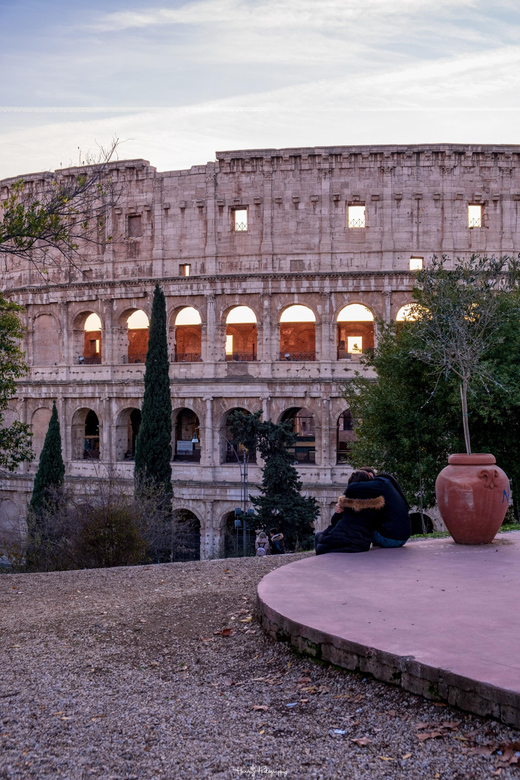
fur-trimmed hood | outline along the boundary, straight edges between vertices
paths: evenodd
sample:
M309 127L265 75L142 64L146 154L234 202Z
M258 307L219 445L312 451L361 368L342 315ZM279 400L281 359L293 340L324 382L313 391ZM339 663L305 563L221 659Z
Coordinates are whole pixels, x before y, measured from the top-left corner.
M344 495L338 497L338 503L343 509L348 508L355 512L358 512L369 509L374 510L379 510L383 509L385 505L385 501L383 496L379 496L368 498L350 498Z

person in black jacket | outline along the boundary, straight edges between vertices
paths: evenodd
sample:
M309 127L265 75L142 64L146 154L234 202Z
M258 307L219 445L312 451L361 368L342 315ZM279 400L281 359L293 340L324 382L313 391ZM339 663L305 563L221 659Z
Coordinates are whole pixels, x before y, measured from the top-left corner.
M344 552L351 553L368 551L372 542L372 532L380 523L379 517L385 505L385 498L381 495L375 495L367 487L374 480L365 471L355 471L351 476L349 483L344 495L339 497L331 523L325 531L316 534L315 541L316 555L332 552ZM356 486L356 495L351 495L351 489Z
M411 527L408 503L399 484L395 478L389 474L380 471L367 485L361 493L357 483L348 488L349 494L355 497L358 493L364 497L367 495L383 497L385 502L384 510L377 517L375 526L372 531L372 541L375 546L386 547L402 547L409 538L411 533Z

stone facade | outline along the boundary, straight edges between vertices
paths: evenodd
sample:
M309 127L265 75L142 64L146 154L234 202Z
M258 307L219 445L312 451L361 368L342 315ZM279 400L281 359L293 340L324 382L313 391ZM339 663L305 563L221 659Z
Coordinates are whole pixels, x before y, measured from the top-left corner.
M520 146L427 145L423 146L340 147L218 152L216 161L187 170L159 173L143 159L109 164L122 194L104 229L114 240L82 250L81 269L52 270L46 280L32 267L11 259L4 270L3 291L26 308L27 334L25 346L30 372L21 383L10 414L33 425L35 451L40 453L54 397L57 401L68 476L81 483L95 476L115 475L130 482L133 470L131 456L142 398L146 330L127 322L136 310L149 314L154 285L159 281L167 298L175 433L173 475L176 508L191 510L201 523L201 557L217 554L229 514L241 501L239 470L226 443L226 416L235 408L259 410L275 421L290 416L299 435L296 456L306 492L318 497L323 526L349 474L346 449L350 433L340 386L360 368L358 349L369 347L374 336L372 317L390 320L411 300L415 264L434 255L513 254L520 247ZM36 466L34 462L3 482L0 524L23 518ZM338 323L338 315L351 303L364 306L369 318ZM307 322L284 322L284 313L292 305L306 306L311 312ZM238 306L253 310L253 322L227 323L229 314ZM188 306L199 323L176 324L177 315ZM260 464L249 464L251 492L260 479ZM37 188L46 186L47 173L23 177ZM15 180L0 181L1 201ZM100 320L88 329L87 319L94 313Z

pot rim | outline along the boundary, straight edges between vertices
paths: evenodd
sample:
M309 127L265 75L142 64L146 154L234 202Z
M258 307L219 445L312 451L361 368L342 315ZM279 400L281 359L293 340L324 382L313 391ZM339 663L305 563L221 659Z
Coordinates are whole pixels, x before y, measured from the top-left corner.
M489 453L474 453L470 454L464 453L456 453L449 456L448 461L449 465L491 465L496 464L495 456Z

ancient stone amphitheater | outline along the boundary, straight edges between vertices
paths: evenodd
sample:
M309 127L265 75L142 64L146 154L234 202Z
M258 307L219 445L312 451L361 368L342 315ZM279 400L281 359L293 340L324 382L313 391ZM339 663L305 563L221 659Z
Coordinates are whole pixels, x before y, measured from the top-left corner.
M11 260L3 271L3 293L25 306L27 330L25 349L30 370L7 417L32 423L36 454L40 452L55 397L61 422L67 474L80 487L93 478L112 476L132 482L135 440L140 421L148 322L154 285L159 281L167 297L173 421L173 472L175 509L190 512L200 528L200 556L218 555L242 495L240 467L228 440L228 416L233 409L262 410L267 419L292 421L298 439L294 454L306 492L318 497L323 525L349 474L348 451L353 434L351 416L342 397L342 384L363 368L358 356L377 339L376 319L397 319L410 301L415 271L433 255L467 256L473 253L512 253L520 247L520 146L424 145L279 149L220 152L213 162L186 170L160 173L143 159L109 163L122 194L106 225L115 240L84 251L81 272L53 273L45 280L29 266ZM2 480L0 523L5 529L23 520L37 462ZM249 490L260 481L260 463L249 463ZM47 173L22 177L44 187ZM15 180L0 181L2 201Z

